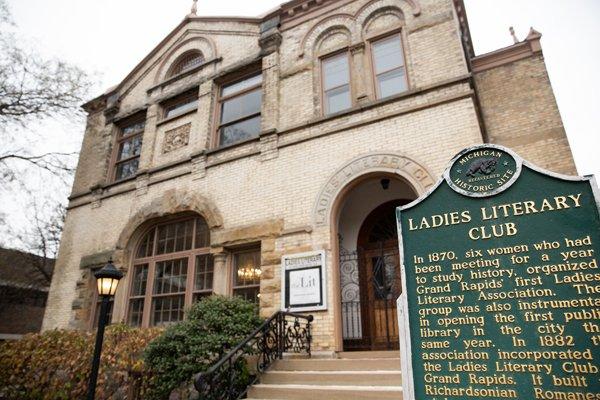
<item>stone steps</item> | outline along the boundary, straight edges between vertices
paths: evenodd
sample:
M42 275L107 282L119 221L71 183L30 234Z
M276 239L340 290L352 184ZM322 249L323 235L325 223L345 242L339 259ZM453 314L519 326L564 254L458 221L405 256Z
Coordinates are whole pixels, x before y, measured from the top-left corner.
M268 384L291 384L314 385L343 385L366 386L401 386L401 375L400 371L384 371L270 371L264 374L261 378L261 383Z
M350 399L355 400L392 399L402 399L402 388L398 386L360 386L338 385L319 386L315 385L299 385L295 384L277 385L257 384L252 387L248 394L248 399L270 399L293 400L313 400L318 397L329 400L346 400Z
M400 370L400 358L366 359L356 359L302 359L278 360L273 367L273 370L284 371L372 371L383 370L387 371L392 370Z
M341 400L402 399L402 384L400 369L399 352L375 351L377 352L344 352L338 353L332 358L301 359L293 358L278 360L269 371L261 376L260 383L252 386L248 393L248 399L311 400L318 398L326 400Z

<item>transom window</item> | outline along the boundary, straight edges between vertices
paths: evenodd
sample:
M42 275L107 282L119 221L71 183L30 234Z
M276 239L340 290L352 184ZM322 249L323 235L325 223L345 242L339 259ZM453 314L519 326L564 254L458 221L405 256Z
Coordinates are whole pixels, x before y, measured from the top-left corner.
M222 86L219 94L219 125L217 129L217 140L218 146L224 146L259 136L261 125L262 85L262 72L260 72L233 83L227 84Z
M156 225L144 235L137 248L132 269L127 320L130 325L143 327L169 324L183 319L185 309L200 298L211 295L213 291L213 261L209 251L210 241L209 230L205 220L199 217L191 217Z
M344 53L332 56L322 60L323 105L325 114L331 114L345 110L352 106L350 81L349 60L349 55L345 52Z
M134 176L137 172L139 165L139 160L141 152L143 137L145 126L145 115L140 114L126 121L118 126L119 130L117 134L116 146L116 152L113 176L113 180L118 181Z
M378 98L383 98L397 94L407 90L408 88L407 84L405 64L402 45L401 34L394 34L394 35L378 40L372 43L372 49L373 67L375 78L376 90Z
M260 249L253 249L238 252L233 254L233 296L239 296L254 303L258 304L260 295L261 258L260 253Z
M166 77L172 77L194 68L204 62L204 57L202 53L198 51L190 51L183 54L174 64L169 71Z

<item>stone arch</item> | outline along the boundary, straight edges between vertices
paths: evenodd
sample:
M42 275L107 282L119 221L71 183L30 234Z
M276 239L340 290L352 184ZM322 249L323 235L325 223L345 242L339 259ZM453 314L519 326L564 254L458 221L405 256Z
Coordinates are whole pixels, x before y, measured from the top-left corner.
M217 51L216 46L213 40L204 36L195 36L190 38L186 39L175 45L164 55L155 76L154 83L158 83L166 79L168 72L173 64L184 54L191 50L196 50L201 52L205 60L209 60L217 57Z
M313 225L317 227L324 226L330 223L332 210L340 194L347 186L361 177L375 173L386 173L397 175L411 185L420 196L436 184L434 178L423 165L413 159L399 153L387 152L373 152L356 157L341 167L329 178L320 191L313 208Z
M113 316L113 321L124 321L128 299L128 288L130 284L130 274L126 274L132 265L134 249L145 232L160 219L178 215L191 215L195 214L203 217L211 231L211 242L213 237L213 230L223 226L221 214L216 207L210 200L199 194L180 189L171 189L138 210L127 222L121 232L112 255L113 261L126 275L115 297Z
M179 213L192 212L201 215L205 220L211 230L223 226L222 218L220 213L214 204L209 200L203 196L183 190L173 189L167 191L160 197L155 199L135 213L126 224L120 235L116 244L115 259L119 258L118 262L122 265L127 265L127 257L126 252L135 240L136 234L141 234L140 232L144 230L146 226L151 224L159 218L171 216Z
M350 41L353 43L359 40L360 33L352 16L348 14L336 14L327 17L315 23L303 38L301 42L300 51L300 58L307 54L312 54L316 49L318 43L321 42L328 32L335 31L335 29L346 29L350 34Z
M364 28L367 21L382 10L396 9L403 15L411 15L415 17L420 15L421 11L421 7L418 0L372 0L358 10L355 15L355 19L358 25Z

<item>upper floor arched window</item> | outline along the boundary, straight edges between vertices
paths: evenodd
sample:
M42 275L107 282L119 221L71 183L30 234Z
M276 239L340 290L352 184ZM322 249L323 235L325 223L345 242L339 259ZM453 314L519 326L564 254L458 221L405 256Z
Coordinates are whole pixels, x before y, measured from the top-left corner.
M193 68L203 63L204 59L202 52L196 50L192 50L185 53L178 58L173 64L169 70L167 74L167 78L175 76Z
M133 265L131 269L127 321L130 325L143 327L169 324L183 319L185 309L198 299L212 294L213 284L213 262L210 252L210 235L208 226L202 217L184 217L155 225L144 234L135 251Z
M384 98L398 94L408 90L408 83L401 32L397 32L371 42L372 67L374 76L375 89L377 98Z

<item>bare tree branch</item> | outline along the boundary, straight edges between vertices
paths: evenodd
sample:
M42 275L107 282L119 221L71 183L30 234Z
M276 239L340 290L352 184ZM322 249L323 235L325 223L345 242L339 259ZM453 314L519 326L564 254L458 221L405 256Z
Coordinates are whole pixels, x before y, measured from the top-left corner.
M92 82L86 73L78 67L57 59L46 59L34 50L25 48L19 44L19 40L8 28L12 21L6 1L0 0L0 141L9 145L32 135L33 125L49 118L80 118L83 114L79 106L86 98ZM34 168L56 176L69 176L74 171L74 158L72 153L57 152L37 155L32 153L27 149L19 148L0 152L0 182L19 179L22 169Z
M36 276L29 277L34 281L38 281L42 280L49 285L51 281L53 263L57 256L64 222L66 214L66 210L62 204L57 204L47 201L41 203L34 196L28 205L28 224L27 229L19 232L11 232L19 242L21 248L27 252L26 256L30 264L37 272Z

